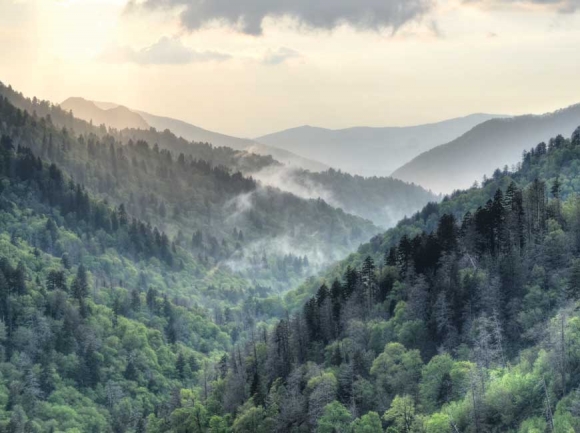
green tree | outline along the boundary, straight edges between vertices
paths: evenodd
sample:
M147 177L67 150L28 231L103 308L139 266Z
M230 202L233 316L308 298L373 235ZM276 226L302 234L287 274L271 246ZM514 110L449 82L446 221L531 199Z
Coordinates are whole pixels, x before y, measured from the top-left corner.
M87 273L86 269L82 264L77 268L77 273L72 285L72 293L75 298L81 303L89 294L89 287Z
M209 421L207 418L207 409L199 403L195 403L193 407L179 408L174 411L171 415L171 423L173 427L173 431L176 433L206 433Z
M209 433L228 433L228 428L227 421L223 418L219 416L212 416L209 423Z
M274 430L274 420L266 415L267 414L263 407L259 406L257 407L253 406L253 402L250 400L241 410L240 414L236 419L232 427L232 431L235 433L268 433Z
M580 259L577 259L572 262L572 266L570 270L567 288L566 287L567 297L570 299L576 300L580 299Z
M384 352L379 355L373 362L370 372L377 380L377 382L388 395L392 397L397 394L406 394L415 395L417 390L417 385L421 373L422 363L421 357L418 350L407 350L401 343L388 343L385 347Z
M426 433L450 433L450 420L448 415L439 413L436 413L431 416L425 421L424 425Z
M453 395L453 385L450 373L453 367L453 360L449 354L437 355L426 365L422 368L421 380L419 388L420 401L425 412L428 413L434 412L443 404L450 401Z
M322 416L318 419L317 433L348 433L350 429L350 424L352 417L350 413L343 405L336 401L334 401L325 406Z
M413 399L407 395L401 397L397 395L393 401L390 408L385 413L383 417L385 421L393 425L397 432L402 433L412 433L416 417L416 411Z
M383 433L381 421L379 415L375 412L371 411L361 417L356 419L352 424L352 433Z

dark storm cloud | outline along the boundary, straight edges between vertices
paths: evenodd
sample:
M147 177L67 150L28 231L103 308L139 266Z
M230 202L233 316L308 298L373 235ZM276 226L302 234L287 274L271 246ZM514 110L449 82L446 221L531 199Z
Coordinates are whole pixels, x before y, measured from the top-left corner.
M247 34L258 35L262 33L263 20L267 17L292 17L305 27L315 29L332 29L345 23L362 30L378 30L386 28L395 30L410 20L418 18L432 7L433 0L146 0L139 2L131 0L128 7L134 7L138 4L151 8L168 8L177 7L182 9L181 17L182 25L191 30L196 30L211 22L218 21L234 27Z

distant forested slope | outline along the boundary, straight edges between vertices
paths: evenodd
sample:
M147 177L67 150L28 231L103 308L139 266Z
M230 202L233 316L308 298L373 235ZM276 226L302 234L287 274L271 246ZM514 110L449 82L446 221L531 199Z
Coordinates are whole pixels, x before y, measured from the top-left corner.
M59 164L75 180L86 186L88 190L116 206L123 204L129 215L138 217L165 232L179 245L190 248L207 265L228 268L275 292L287 290L302 277L345 255L380 230L370 222L333 208L322 200L306 200L275 188L259 186L252 178L183 153L175 154L157 145L151 145L143 138L162 139L171 148L183 142L172 134L138 130L108 131L75 119L58 108L49 109L55 116L39 118L24 112L25 121L19 123L7 115L3 120L6 132L16 145L28 147L45 160ZM201 149L215 158L235 158L237 151L200 144ZM18 112L8 100L3 99L3 108L8 114ZM45 106L37 101L38 111L32 107L31 112L38 112ZM77 136L75 127L86 132ZM264 157L259 157L252 163L259 164ZM55 118L71 128L58 125ZM25 100L22 105L36 103Z
M388 228L393 226L406 216L410 216L423 207L427 203L437 201L440 197L419 186L388 177L364 177L350 174L332 169L317 173L304 170L292 169L286 169L282 167L267 167L254 175L256 179L266 184L278 186L299 196L312 198L320 197L333 206L352 214L367 218L379 227Z
M437 192L448 193L456 189L468 188L476 181L480 181L484 175L489 176L497 167L510 166L518 162L521 158L522 152L529 147L531 143L540 143L566 131L571 131L580 124L580 104L540 116L521 116L505 119L493 119L479 125L455 140L435 148L420 155L394 172L392 176L408 182L413 182Z
M155 115L141 111L132 110L118 104L89 101L82 98L75 97L66 99L60 106L67 111L72 111L73 115L87 121L93 120L94 125L103 123L121 130L126 128L147 130L151 127L160 132L169 130L176 135L186 140L201 143L210 143L216 147L227 147L238 151L273 157L286 165L316 171L329 168L323 164L304 158L285 150L258 143L252 140L234 137L204 129L181 120ZM97 118L102 123L97 123Z
M256 141L325 163L333 168L364 176L388 176L396 169L421 153L457 138L475 126L490 119L505 116L485 114L474 114L469 116L423 125L404 127L356 127L336 130L307 126L295 128L270 134L256 139Z
M178 155L140 140L123 142L115 131L102 131L56 110L24 112L2 96L0 106L0 430L8 432L248 433L291 432L345 433L572 432L580 427L580 127L568 138L558 136L525 152L517 170L499 169L480 186L452 193L360 247L357 252L285 296L285 303L259 280L283 281L288 285L307 276L308 261L296 254L296 248L320 243L326 248L342 249L343 236L367 236L361 228L371 224L336 210L321 200L306 200L273 188L261 188L254 179L185 154ZM268 238L280 241L279 233L288 234L289 255L262 254L248 261L248 242ZM287 208L300 215L285 215Z
M272 327L262 327L250 341L230 351L219 387L212 396L225 404L218 417L235 431L398 432L576 432L580 426L580 221L580 127L569 140L559 136L525 153L519 171L498 171L481 187L455 193L373 240L321 280L308 282L307 298L302 298L298 311Z

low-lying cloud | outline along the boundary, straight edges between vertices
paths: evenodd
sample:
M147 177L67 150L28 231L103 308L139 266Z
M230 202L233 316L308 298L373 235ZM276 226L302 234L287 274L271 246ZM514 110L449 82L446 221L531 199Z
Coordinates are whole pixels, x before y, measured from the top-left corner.
M268 50L264 58L262 63L266 65L271 65L273 66L282 64L289 60L295 58L299 58L303 56L297 51L286 47L281 47L275 50Z
M331 30L344 23L361 30L397 29L406 23L420 17L432 7L434 0L145 0L141 1L129 0L129 9L138 4L150 8L179 8L181 12L181 24L189 30L197 30L211 22L219 22L235 28L244 33L254 35L261 35L263 30L263 22L266 17L278 18L283 17L290 17L298 21L300 25L306 28Z
M284 167L266 167L258 172L252 173L252 177L258 181L263 185L273 187L293 194L304 199L321 199L335 207L339 207L342 205L334 199L332 192L317 183L309 181L306 177L298 180L297 176L300 170L292 167L282 166Z
M198 51L188 48L178 39L163 37L158 41L147 47L138 50L125 46L122 47L116 46L109 47L100 57L101 60L112 63L135 63L141 65L182 65L192 63L215 61L225 61L232 57L228 54L212 51Z

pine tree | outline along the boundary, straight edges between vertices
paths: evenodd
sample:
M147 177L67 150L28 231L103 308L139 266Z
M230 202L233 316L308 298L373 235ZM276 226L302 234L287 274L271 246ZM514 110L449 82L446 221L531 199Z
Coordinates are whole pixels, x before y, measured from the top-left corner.
M580 300L580 260L574 260L569 274L568 283L566 290L566 294L569 299L576 300Z
M578 127L573 133L571 137L571 141L572 145L577 146L579 146L580 144L580 127Z
M72 285L72 293L75 298L81 303L89 294L89 289L87 273L86 269L82 264L77 268L77 273Z
M125 369L124 374L125 379L129 380L130 381L137 381L139 376L138 371L133 360L131 359L130 358Z
M391 247L385 255L385 265L388 266L397 266L397 251L395 247Z
M361 273L361 278L365 292L366 307L368 312L372 310L377 294L377 283L375 273L375 266L374 261L371 256L367 256L364 261L362 266Z
M133 289L131 292L131 309L136 312L140 311L141 307L141 302L140 291L137 289Z
M181 352L180 352L176 361L176 363L175 367L177 372L180 379L184 379L185 365L185 358Z
M101 364L100 356L99 355L91 344L87 346L87 347L81 357L81 363L79 367L77 382L82 385L90 388L94 388L100 382L101 376L100 370Z

